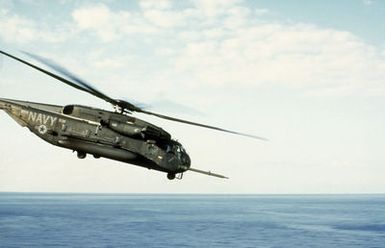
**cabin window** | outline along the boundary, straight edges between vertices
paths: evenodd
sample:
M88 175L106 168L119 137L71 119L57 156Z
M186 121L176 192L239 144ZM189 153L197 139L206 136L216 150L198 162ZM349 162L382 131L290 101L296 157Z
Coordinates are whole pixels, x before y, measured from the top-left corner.
M74 107L73 105L68 105L64 107L63 110L63 114L70 115L73 113Z

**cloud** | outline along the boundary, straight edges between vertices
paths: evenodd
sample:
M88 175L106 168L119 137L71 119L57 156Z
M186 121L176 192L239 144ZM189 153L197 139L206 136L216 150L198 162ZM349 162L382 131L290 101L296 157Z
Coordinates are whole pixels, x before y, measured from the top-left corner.
M93 6L80 8L73 11L72 15L74 19L80 28L84 28L85 29L90 28L94 28L108 24L113 15L111 11L106 6L102 4L98 4Z
M312 25L298 24L254 24L227 31L226 37L215 39L202 35L199 40L189 42L179 55L175 64L181 74L188 72L195 76L192 80L221 86L235 84L241 86L278 85L287 85L312 89L317 88L330 88L352 90L359 90L368 86L375 87L383 82L385 62L375 47L368 45L350 33L328 29L323 29ZM202 30L202 34L206 33Z
M258 8L254 10L254 13L259 16L267 14L270 12L268 9L264 8L259 8L258 10Z
M373 4L375 2L372 0L362 0L362 3L365 5L369 6Z
M119 11L113 12L105 4L98 4L96 5L84 6L73 11L72 16L78 28L82 31L90 31L95 32L98 37L104 42L109 42L121 38L126 35L141 33L151 33L156 31L154 28L147 24L143 16L136 13L132 13L128 11Z
M182 6L172 1L139 1L140 8L127 10L123 9L115 10L105 4L88 4L75 8L72 12L72 23L67 23L59 27L41 24L4 10L0 16L1 39L11 43L46 42L59 43L75 37L92 40L93 44L102 43L114 43L120 46L123 41L128 41L127 54L119 54L119 61L104 57L99 57L97 62L91 64L96 68L122 68L127 61L134 61L132 57L143 57L144 53L152 58L146 61L146 66L152 69L151 76L144 72L148 81L170 80L198 88L202 86L251 88L285 86L300 89L312 95L323 94L331 95L352 94L384 94L385 60L380 48L370 45L351 33L344 31L303 23L273 21L265 16L270 14L268 9L251 7L238 0L225 1L213 0L185 2ZM146 70L145 66L135 69ZM111 53L105 51L103 56Z
M70 30L65 30L68 32L64 32L56 27L50 27L46 25L37 23L32 20L10 13L10 11L6 10L2 10L0 13L0 38L6 42L11 43L24 43L37 42L58 43L64 41L70 32Z
M140 7L144 10L149 9L158 9L163 10L168 9L172 7L172 2L168 0L143 0L139 1L139 3Z
M231 8L238 5L241 2L238 0L229 0L225 1L217 0L196 0L198 1L193 1L193 3L197 9L202 10L206 17L214 17L218 16L222 14Z
M152 9L148 9L143 12L143 16L148 20L155 26L163 28L168 28L186 25L188 21L189 18L195 18L197 13L195 10L189 9L183 10L179 12L174 10L166 10Z
M100 39L104 41L110 41L114 39L118 36L118 33L114 26L109 24L114 21L115 17L113 17L117 14L113 14L106 6L102 4L97 4L99 5L84 7L80 8L73 11L72 16L75 22L80 30L94 30ZM126 13L120 18L124 18L130 14Z
M74 19L80 28L94 31L102 41L112 41L118 38L127 40L132 33L143 34L152 41L151 46L156 52L152 55L160 59L166 55L171 62L168 75L191 86L198 87L203 85L251 88L282 85L302 89L310 94L321 94L336 95L366 92L370 94L384 91L382 84L385 77L385 61L379 49L366 43L351 33L302 23L269 22L263 19L270 10L247 7L240 1L193 1L192 4L177 8L174 2L140 1L141 8L138 12L114 11L101 4L81 8L73 12ZM154 70L153 80L163 77Z

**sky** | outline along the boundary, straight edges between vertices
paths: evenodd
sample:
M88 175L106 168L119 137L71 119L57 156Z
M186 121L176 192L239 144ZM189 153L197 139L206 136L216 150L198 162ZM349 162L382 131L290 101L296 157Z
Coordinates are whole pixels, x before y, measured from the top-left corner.
M43 192L181 193L248 193L252 194L385 193L385 117L383 113L385 103L385 2L372 0L316 1L244 1L240 0L124 1L82 1L62 0L56 1L0 0L0 49L24 58L23 50L52 59L111 96L145 104L151 110L207 124L266 137L269 141L265 142L166 121L138 114L134 115L164 128L183 144L192 159L192 167L223 174L231 178L225 180L188 172L182 180L168 181L165 174L106 159L95 160L90 156L80 161L72 151L50 145L20 126L4 113L0 111L0 191ZM80 104L111 110L111 106L92 96L76 90L8 58L0 56L0 97L61 105Z

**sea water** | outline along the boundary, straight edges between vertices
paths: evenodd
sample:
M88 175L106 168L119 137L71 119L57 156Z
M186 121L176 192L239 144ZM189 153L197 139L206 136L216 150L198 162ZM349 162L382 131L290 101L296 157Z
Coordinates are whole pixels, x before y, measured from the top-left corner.
M0 193L0 247L324 247L385 247L385 195L147 195L103 194L48 194L26 193Z

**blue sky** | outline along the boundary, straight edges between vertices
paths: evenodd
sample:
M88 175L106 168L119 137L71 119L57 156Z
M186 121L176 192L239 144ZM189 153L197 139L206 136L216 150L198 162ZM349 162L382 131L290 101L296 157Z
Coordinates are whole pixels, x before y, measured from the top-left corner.
M329 27L340 30L345 30L350 32L369 42L373 42L377 45L382 45L385 29L385 25L382 21L383 13L385 9L385 3L381 1L366 0L357 0L353 1L349 0L335 1L307 1L297 0L288 2L286 1L263 1L244 1L243 5L250 8L265 9L269 11L269 16L266 18L272 21L297 22L317 24L322 27ZM47 2L43 1L34 1L33 4L27 4L33 1L11 1L3 0L5 8L11 6L14 12L42 23L43 26L51 23L55 25L62 22L71 20L70 12L78 6L97 3L97 1L84 1L80 2L74 1L64 1L64 5L54 1ZM124 9L134 11L140 11L140 4L136 1L107 1L109 7L115 10ZM176 7L189 5L189 1L179 1L175 3Z
M385 25L383 21L385 3L381 1L204 1L3 1L0 5L0 45L2 49L23 56L19 51L23 50L51 58L112 96L121 97L155 105L158 112L267 137L271 142L260 142L137 115L165 128L184 144L192 158L194 167L223 173L232 179L225 181L188 173L182 181L168 182L162 174L112 161L87 159L81 162L69 151L50 146L17 125L4 113L0 113L0 121L2 156L0 160L0 191L142 192L193 193L376 193L385 191L385 185L383 181L385 156L383 152L385 119L382 114L385 104ZM110 109L110 106L93 97L76 91L2 56L0 60L0 97L61 104L77 103Z
M298 22L311 23L324 27L328 27L340 30L345 30L350 32L371 43L379 45L383 45L384 40L385 24L381 21L385 10L385 3L382 1L345 0L337 1L326 0L328 1L306 1L297 0L293 1L250 1L250 4L254 4L256 6L262 6L274 12L274 17L282 20Z

